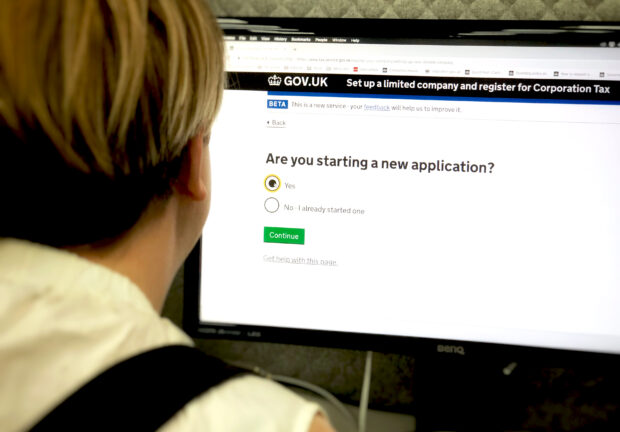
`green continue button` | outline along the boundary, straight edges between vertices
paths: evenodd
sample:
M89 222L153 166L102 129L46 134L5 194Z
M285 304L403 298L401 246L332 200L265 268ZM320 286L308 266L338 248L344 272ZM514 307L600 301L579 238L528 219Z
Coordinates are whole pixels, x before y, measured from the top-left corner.
M305 229L296 228L274 227L264 227L264 243L269 243L299 244L303 245L305 241Z

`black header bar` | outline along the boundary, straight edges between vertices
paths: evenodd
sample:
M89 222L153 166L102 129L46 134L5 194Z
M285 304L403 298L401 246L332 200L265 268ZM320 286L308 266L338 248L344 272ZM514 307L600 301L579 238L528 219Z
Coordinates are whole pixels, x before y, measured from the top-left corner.
M362 75L270 73L229 73L229 89L296 92L368 94L456 97L477 98L544 99L553 100L598 101L602 103L616 102L620 105L620 81L524 79L507 79L412 76Z

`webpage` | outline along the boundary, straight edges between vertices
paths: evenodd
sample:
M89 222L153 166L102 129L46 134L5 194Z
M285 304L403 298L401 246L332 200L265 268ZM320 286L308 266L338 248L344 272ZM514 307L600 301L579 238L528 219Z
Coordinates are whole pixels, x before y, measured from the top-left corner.
M598 79L565 79L548 64L549 77L504 76L444 76L395 74L341 73L306 73L244 68L234 75L234 87L227 91L210 143L213 183L211 212L203 236L200 320L205 323L295 328L489 342L620 353L620 194L616 193L620 178L620 83L608 78L615 73L609 69ZM564 74L598 70L602 66L582 63L581 70L563 70ZM514 69L528 72L527 60L513 61ZM476 58L483 69L484 57Z

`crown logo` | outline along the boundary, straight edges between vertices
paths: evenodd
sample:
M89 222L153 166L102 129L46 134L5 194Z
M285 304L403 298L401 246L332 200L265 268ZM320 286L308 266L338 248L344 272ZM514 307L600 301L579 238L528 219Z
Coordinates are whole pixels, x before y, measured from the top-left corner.
M268 77L268 84L271 86L280 86L282 81L282 78L276 75L275 75Z

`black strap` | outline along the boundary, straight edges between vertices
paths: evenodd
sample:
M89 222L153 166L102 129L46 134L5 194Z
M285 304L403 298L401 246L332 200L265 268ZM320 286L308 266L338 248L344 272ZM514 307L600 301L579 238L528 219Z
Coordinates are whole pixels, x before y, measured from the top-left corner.
M227 379L247 371L232 367L217 359L208 356L195 348L184 346L168 346L143 353L122 362L105 371L71 395L30 430L35 432L52 431L155 431L191 400L205 391Z

